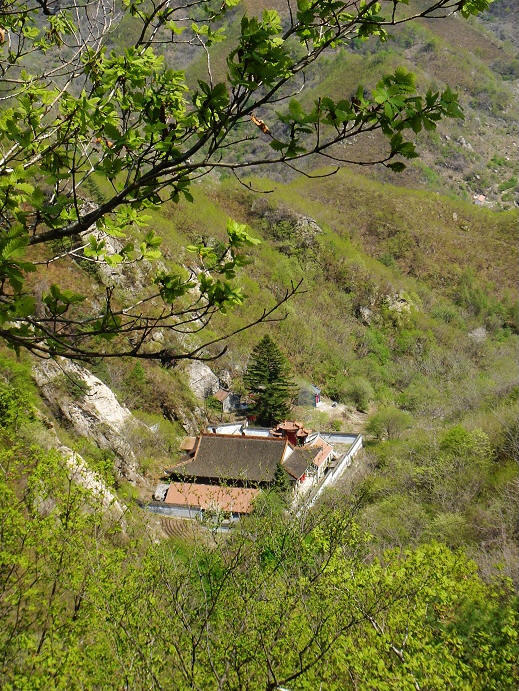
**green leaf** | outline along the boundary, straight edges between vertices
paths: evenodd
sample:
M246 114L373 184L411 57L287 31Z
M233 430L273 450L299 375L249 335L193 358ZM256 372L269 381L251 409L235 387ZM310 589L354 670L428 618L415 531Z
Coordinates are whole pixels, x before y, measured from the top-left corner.
M35 309L35 298L28 295L23 296L23 297L16 299L13 305L12 310L12 319L19 319L27 317L33 314Z
M388 100L389 96L389 95L386 89L382 88L376 88L372 93L374 99L377 103L381 104Z
M269 142L270 147L276 151L283 151L287 146L287 145L280 141L275 139Z
M387 166L389 168L395 172L401 172L406 169L406 167L404 163L400 162L395 162L391 163L388 163Z

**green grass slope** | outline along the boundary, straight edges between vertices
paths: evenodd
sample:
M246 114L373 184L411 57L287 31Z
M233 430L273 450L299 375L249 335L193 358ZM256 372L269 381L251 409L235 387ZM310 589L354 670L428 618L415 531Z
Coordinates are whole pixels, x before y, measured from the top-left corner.
M256 179L253 186L270 191L266 195L252 194L233 182L197 188L194 203L171 208L170 221L190 237L221 237L228 215L249 223L255 235L265 240L253 253L252 262L240 279L249 297L246 304L224 319L227 330L240 327L280 295L289 281L304 277L304 292L288 303L285 320L241 334L231 341L229 350L213 367L231 370L238 389L249 351L266 329L281 344L297 375L322 387L327 394L355 410L368 412L374 440L368 444L368 466L360 474L357 488L365 498L364 518L380 549L434 538L469 549L489 576L499 562L511 576L517 563L511 498L517 475L513 460L519 377L517 365L518 333L516 297L517 212L496 212L439 195L383 184L343 169L336 176L313 180L302 178L284 185ZM365 415L347 414L339 422L343 429L357 429ZM303 216L315 220L322 231L310 232L298 224ZM324 414L308 418L316 427L327 428L331 423ZM449 438L460 428L464 446L449 448ZM225 329L223 321L214 326L216 334Z

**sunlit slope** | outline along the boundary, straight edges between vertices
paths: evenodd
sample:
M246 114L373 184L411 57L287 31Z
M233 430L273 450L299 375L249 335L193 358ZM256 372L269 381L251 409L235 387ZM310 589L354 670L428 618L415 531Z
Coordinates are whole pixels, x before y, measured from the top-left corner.
M420 90L444 88L447 84L458 93L465 112L465 120L442 122L436 132L418 135L418 144L421 160L413 164L405 175L399 176L377 169L374 174L400 184L419 184L454 192L469 199L476 193L482 193L496 204L506 207L513 203L517 184L517 147L514 134L519 111L517 84L519 73L514 73L515 53L508 45L501 42L480 24L454 17L441 21L425 21L396 30L386 44L357 44L352 51L342 50L328 58L320 79L306 91L304 98L308 105L319 96L327 94L349 98L359 82L370 90L382 74L403 66L415 73ZM345 157L368 161L383 143L383 137L357 140L353 146L344 147Z
M421 157L411 163L404 174L397 175L380 166L368 170L367 175L403 186L426 187L473 201L474 195L484 194L487 204L499 209L512 207L516 198L519 167L515 137L519 110L518 90L519 66L516 53L510 41L502 40L480 20L466 21L456 15L445 19L423 20L391 29L389 41L381 43L373 39L363 42L357 40L345 47L326 53L306 74L305 87L297 97L308 110L319 97L351 98L360 84L370 91L382 76L402 66L416 74L418 91L424 93L428 88L443 89L448 85L458 93L465 112L465 120L449 120L441 122L437 131L415 135ZM239 6L226 27L227 40L210 48L212 77L216 80L225 80L226 70L225 58L239 31L239 22L244 6L249 12L260 11L263 6L275 6L283 16L287 6L266 1L260 4L247 3ZM376 159L386 145L384 137L374 134L352 140L334 152L345 159L364 161ZM194 53L186 69L190 82L194 87L198 79L208 80L207 56ZM236 147L238 157L268 151L269 138L261 137L256 142ZM283 128L276 120L274 111L284 109L281 103L274 108L261 110L261 114L276 136L282 136ZM292 176L291 170L279 168L266 172L286 179ZM317 158L304 164L310 168L326 164L326 160ZM172 59L185 65L185 55L180 50ZM246 134L257 134L254 125L245 126Z
M167 211L170 224L189 238L221 238L228 215L250 224L255 235L265 241L252 252L252 262L239 278L248 297L245 304L214 323L214 334L240 328L283 294L284 286L303 277L304 292L290 301L280 313L285 320L265 326L279 340L297 372L312 379L331 393L341 377L365 377L374 388L377 401L397 400L404 391L422 386L420 410L441 401L441 417L461 414L482 405L482 391L487 402L509 388L514 377L517 319L514 308L517 255L517 212L497 213L437 195L385 185L343 169L336 176L317 180L301 179L284 185L256 179L253 186L270 192L265 194L250 193L233 181L195 188L195 204L183 203ZM217 365L239 371L261 334L261 329L246 331L232 339L228 351ZM312 237L302 237L294 224L297 214L313 218L322 229ZM409 304L409 311L399 316L387 307L399 295ZM470 334L476 328L485 328L484 359ZM368 308L372 315L366 320L364 308ZM171 250L166 236L165 251ZM463 394L464 386L474 389Z

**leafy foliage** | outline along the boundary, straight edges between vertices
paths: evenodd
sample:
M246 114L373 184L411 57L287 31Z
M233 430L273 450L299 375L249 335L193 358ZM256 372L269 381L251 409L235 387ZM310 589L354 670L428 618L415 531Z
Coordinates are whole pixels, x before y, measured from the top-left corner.
M352 402L361 411L367 411L370 403L373 399L374 395L374 391L369 381L363 377L349 377L342 375L338 375L328 387L328 392L331 397L342 402Z
M308 109L290 93L298 89L307 69L328 50L372 37L385 41L388 26L436 16L445 7L468 16L488 7L489 0L438 0L412 11L405 2L367 2L357 8L340 2L300 3L286 19L270 8L257 16L242 15L236 38L225 38L238 1L203 0L192 14L183 4L165 7L127 0L118 14L109 0L96 0L97 21L92 25L89 8L74 3L74 12L54 4L9 0L4 9L0 59L5 87L4 106L0 114L0 279L0 334L13 349L27 348L40 355L63 355L84 358L126 355L170 362L178 358L199 356L203 347L216 345L212 339L195 346L183 336L201 333L218 312L225 312L244 301L243 292L231 282L246 261L240 249L254 244L251 237L231 223L225 251L211 249L205 241L196 246L194 265L187 267L180 252L167 268L161 267L140 298L122 299L109 287L101 305L86 305L83 294L55 285L38 306L29 276L54 261L81 260L111 268L161 260L161 236L148 227L151 211L167 202L193 201L191 182L213 171L239 173L250 166L281 164L297 169L297 163L315 153L342 162L334 147L342 142L379 131L387 138L387 151L372 161L358 160L361 164L381 163L395 171L404 170L404 160L416 157L415 145L403 137L407 131L433 130L441 117L462 117L456 95L448 89L417 95L414 76L401 67L382 77L370 95L360 86L353 99L336 101L324 94ZM183 71L170 67L179 45L198 46L207 64L207 75L193 86ZM213 74L211 49L218 44L226 52L226 69L219 82ZM269 143L270 155L256 155L250 147L245 158L233 153L236 143ZM293 285L249 325L264 321L298 289ZM281 109L270 126L257 116L262 108L276 103ZM73 245L59 255L53 255L49 243L69 238ZM98 181L104 185L103 197L93 204L87 190ZM151 337L160 330L169 337L161 346ZM35 262L34 250L41 245L45 258Z
M276 467L274 478L274 490L279 494L281 498L285 499L288 492L290 488L290 480L288 475L286 471L280 463Z
M365 559L370 539L357 528L352 507L341 505L320 511L299 521L285 517L268 502L259 503L257 513L226 539L189 545L173 541L154 544L138 533L130 510L123 523L90 492L77 486L58 454L25 447L2 432L0 512L3 541L0 588L3 626L0 633L1 675L4 686L42 688L54 683L117 688L191 687L271 689L289 685L312 690L318 683L331 690L364 687L387 689L389 679L401 688L451 685L454 678L458 688L513 689L517 682L517 605L506 580L485 585L468 559L435 543L403 551L389 551L380 559Z
M34 390L29 380L27 369L24 365L14 363L8 358L0 356L0 427L11 428L16 431L21 425L34 417L36 398Z
M412 419L410 414L398 409L394 407L391 407L380 410L372 416L367 426L367 430L379 438L384 438L393 439L399 436L403 431L411 426Z

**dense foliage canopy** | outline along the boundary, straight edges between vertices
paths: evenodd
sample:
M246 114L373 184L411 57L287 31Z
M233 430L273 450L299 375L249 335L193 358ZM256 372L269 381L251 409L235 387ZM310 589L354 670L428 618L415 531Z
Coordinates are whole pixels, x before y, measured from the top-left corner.
M295 292L300 271L314 291L298 304L297 319L277 325L276 337L298 371L318 382L326 393L370 414L365 455L343 479L345 484L308 514L288 516L280 499L288 478L279 466L275 490L260 497L254 513L227 535L190 523L191 539L166 538L159 521L134 506L135 489L120 481L112 452L78 436L53 406L59 397L73 397L75 409L91 394L65 375L55 382L55 400L39 398L25 365L0 352L0 687L8 689L88 688L141 689L378 689L516 689L519 681L517 599L513 589L517 560L517 388L511 376L517 345L517 318L502 291L508 284L507 265L498 258L509 247L514 218L417 193L361 183L345 170L323 182L317 206L308 178L268 198L314 218L323 231L313 247L296 248L298 227L268 214L256 223L248 195L234 179L217 187L229 205L219 209L218 223L234 212L281 246L279 253L263 244L247 277L259 321L276 318L271 309ZM245 299L236 282L255 239L244 224L228 221L226 244L213 230L204 191L190 184L199 176L227 171L247 186L240 173L253 164L299 167L312 153L321 162L345 157L341 142L376 131L387 135L388 148L379 159L395 170L416 151L403 134L433 128L441 115L460 115L452 92L416 96L412 77L401 70L382 78L372 93L362 89L337 103L325 94L310 106L300 95L306 69L329 49L371 35L382 38L392 24L459 11L465 15L485 8L487 0L420 2L287 1L287 11L245 17L237 0L181 2L78 2L5 0L0 9L0 199L0 334L12 347L39 355L106 356L111 360L89 366L143 421L131 439L146 483L177 449L181 423L196 406L178 372L148 361L132 365L116 356L126 354L167 363L182 357L215 356L226 334L217 315ZM149 282L133 290L111 286L88 296L82 277L146 265ZM190 193L196 201L192 243L186 250L161 236L157 205L176 222L189 224ZM222 365L240 372L254 337L249 332ZM384 301L404 285L410 311L395 315ZM289 377L276 350L283 386L272 396L279 419ZM503 278L494 292L488 270L478 273L477 253ZM229 332L245 329L256 317L238 313ZM435 213L448 221L434 248L430 237L443 229L429 221ZM358 236L347 234L338 218L356 217ZM180 71L197 53L206 71ZM371 232L387 222L396 234L386 238ZM251 360L262 393L267 372ZM471 244L466 271L453 266ZM360 307L372 305L369 320L358 319ZM77 285L65 284L64 265Z
M268 497L253 516L229 537L200 532L195 543L156 542L144 533L129 509L124 515L78 484L73 467L65 465L59 454L41 450L3 430L1 438L0 517L2 544L0 567L0 678L3 688L263 689L368 688L382 691L398 688L515 689L517 685L517 605L506 580L485 584L467 558L435 543L403 551L390 551L374 561L365 559L370 538L359 530L355 520L355 507L345 502L297 519L283 516Z

